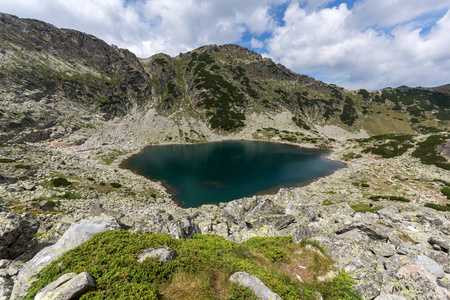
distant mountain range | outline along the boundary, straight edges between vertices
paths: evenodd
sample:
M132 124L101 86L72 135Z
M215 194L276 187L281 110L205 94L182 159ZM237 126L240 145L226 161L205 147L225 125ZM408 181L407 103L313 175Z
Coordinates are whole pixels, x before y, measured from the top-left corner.
M139 59L129 51L109 45L94 36L70 29L60 29L40 21L20 18L0 13L0 142L33 142L62 139L75 134L82 136L76 143L82 143L96 130L119 123L118 132L130 138L143 138L148 142L179 141L188 142L209 140L218 136L235 136L266 139L276 135L283 139L295 141L326 136L324 126L336 126L350 132L365 132L369 135L391 133L407 133L437 131L448 131L450 127L450 85L433 88L412 88L404 86L369 92L365 90L350 91L332 84L326 84L304 75L297 74L267 58L237 45L208 45L175 57L159 54L146 59Z

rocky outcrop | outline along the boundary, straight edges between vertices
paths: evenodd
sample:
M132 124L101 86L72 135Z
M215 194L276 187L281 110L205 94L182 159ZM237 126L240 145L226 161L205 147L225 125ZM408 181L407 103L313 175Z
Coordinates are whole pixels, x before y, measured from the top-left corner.
M95 287L95 281L88 272L83 272L79 274L71 273L65 274L60 277L55 281L51 283L45 287L37 293L34 299L37 300L73 300L78 299L84 294Z
M17 276L12 293L11 299L20 299L26 291L29 286L31 277L38 273L43 268L66 252L74 248L90 238L93 234L105 231L106 230L115 230L121 228L112 217L104 216L83 220L77 224L69 228L58 241L56 244L43 249L24 265Z
M0 300L9 300L13 287L13 280L9 279L10 278L0 276Z
M155 258L160 261L160 262L165 263L169 262L173 260L178 256L176 251L165 245L162 245L162 247L157 249L151 248L145 249L138 257L138 262L142 263L145 259L150 258Z
M273 300L281 300L280 296L272 292L260 279L245 272L236 272L230 276L230 281L237 284L241 286L247 287L251 289L259 299L268 300L272 299Z
M38 230L39 226L39 222L29 214L20 215L13 212L0 212L0 259L13 259L23 253Z

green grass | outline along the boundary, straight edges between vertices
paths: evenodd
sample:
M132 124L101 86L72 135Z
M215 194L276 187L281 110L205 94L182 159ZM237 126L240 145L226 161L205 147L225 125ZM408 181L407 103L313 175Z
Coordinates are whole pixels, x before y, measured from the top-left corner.
M383 158L389 158L396 157L402 155L407 152L407 150L414 147L412 144L405 144L399 141L395 140L391 140L382 144L369 147L363 150L363 153L370 153L374 154L379 155Z
M22 164L18 164L14 166L18 169L29 169L32 167L29 165Z
M427 203L423 206L430 208L432 208L438 211L450 212L450 204L443 205L439 205L432 203Z
M445 187L441 189L441 193L443 194L448 198L446 199L450 199L450 187L448 186L446 187Z
M17 161L13 159L4 158L0 158L0 163L13 163Z
M357 154L353 152L349 152L349 153L344 154L342 157L343 160L348 161L354 159L362 158L362 155L361 154Z
M52 180L51 183L54 187L58 187L63 186L65 187L71 185L72 183L65 178L61 177L59 177Z
M52 195L52 198L63 199L73 200L74 199L81 199L81 196L78 194L70 192L66 192L62 195Z
M353 204L349 206L356 212L371 212L373 213L383 208L382 206L369 206L371 205L364 203L360 203L362 204Z
M424 141L418 144L418 146L412 154L414 157L419 158L422 163L429 165L434 165L438 167L446 170L450 170L450 164L445 157L438 154L436 149L440 145L444 144L449 137L450 136L438 135L431 135Z
M400 196L387 196L375 195L377 196L372 196L368 198L374 201L387 200L400 202L404 202L405 203L410 202L410 200L404 197Z
M450 186L450 182L445 181L440 179L434 179L433 182L438 182L442 183L447 186Z
M108 231L95 235L88 241L68 252L45 268L37 275L28 292L26 299L32 299L39 290L62 275L71 272L79 273L85 271L92 275L96 281L96 287L84 295L79 299L157 299L166 298L182 299L188 297L198 299L256 299L250 290L229 283L228 277L236 271L245 271L259 278L273 291L285 299L314 299L313 293L316 289L329 299L362 299L351 288L353 282L343 270L332 281L322 282L312 279L301 283L286 270L298 265L297 259L309 257L310 266L323 263L311 256L326 257L304 248L304 245L293 243L291 237L254 238L240 244L228 241L216 235L195 235L193 239L177 240L165 234L134 234L122 230L118 231ZM137 256L145 249L162 247L159 245L166 245L177 251L178 257L173 261L163 264L155 259L148 259L141 263L137 263ZM325 272L329 271L331 265L327 264Z

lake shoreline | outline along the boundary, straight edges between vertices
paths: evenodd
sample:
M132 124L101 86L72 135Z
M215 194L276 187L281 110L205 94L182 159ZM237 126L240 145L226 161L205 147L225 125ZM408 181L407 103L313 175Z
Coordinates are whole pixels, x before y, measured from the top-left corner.
M170 198L178 207L185 208L197 208L205 204L216 205L220 205L220 203L226 203L238 199L259 196L272 196L277 194L281 188L293 189L307 186L318 180L329 176L341 169L348 168L346 162L330 157L338 147L323 145L319 146L312 144L298 144L290 142L280 141L268 141L256 139L223 139L225 140L218 141L191 143L165 143L145 146L140 150L123 156L116 160L119 168L130 171L149 180L157 183L164 187ZM292 146L307 152L312 152L323 151L326 152L317 157L323 159L341 164L343 167L334 167L323 176L301 181L293 184L279 184L274 187L255 192L241 197L233 198L229 200L212 203L207 203L190 206L183 205L176 195L179 193L179 189L165 180L157 179L153 176L140 174L138 171L129 164L129 160L133 157L143 154L148 148L158 146L190 146L206 144L213 144L222 143L224 142L255 142L285 145Z

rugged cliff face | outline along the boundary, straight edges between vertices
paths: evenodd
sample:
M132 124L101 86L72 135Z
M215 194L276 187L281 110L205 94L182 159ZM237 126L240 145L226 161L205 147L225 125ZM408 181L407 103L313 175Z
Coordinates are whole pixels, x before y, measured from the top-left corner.
M107 136L112 129L119 136L130 141L141 140L145 143L160 141L202 141L214 139L219 135L253 138L265 138L272 135L271 128L293 132L285 136L275 133L275 137L300 142L298 131L310 138L320 137L320 133L333 135L322 127L331 125L356 132L362 129L371 134L422 131L436 128L448 129L450 95L445 87L430 89L401 87L374 92L361 91L355 92L317 81L310 77L296 74L281 65L237 45L206 46L175 57L159 54L147 59L139 59L129 51L108 45L96 37L73 30L57 28L43 22L0 14L0 62L0 123L3 129L0 135L0 141L33 142L66 138L75 132L81 137L67 143L82 144L93 134L104 128ZM138 130L139 135L129 133ZM267 127L267 118L272 120Z

